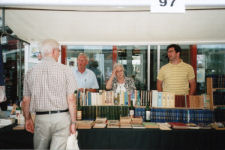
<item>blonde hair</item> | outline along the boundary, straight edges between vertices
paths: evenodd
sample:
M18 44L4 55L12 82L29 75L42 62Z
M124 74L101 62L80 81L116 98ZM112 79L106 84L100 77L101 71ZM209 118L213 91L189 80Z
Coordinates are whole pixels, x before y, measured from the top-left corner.
M113 69L115 69L117 67L121 67L123 70L124 72L124 68L122 64L118 63L117 63L113 65Z

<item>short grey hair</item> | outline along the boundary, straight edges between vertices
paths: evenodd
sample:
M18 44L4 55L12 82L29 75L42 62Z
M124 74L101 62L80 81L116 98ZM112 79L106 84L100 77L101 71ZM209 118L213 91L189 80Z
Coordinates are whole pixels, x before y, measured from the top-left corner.
M115 63L113 66L113 70L114 69L117 67L121 67L123 70L124 72L124 68L123 65L119 63Z
M52 39L47 39L43 41L42 41L40 45L42 57L45 57L51 54L54 49L60 48L59 45L59 44L56 40Z
M84 53L79 53L78 57L83 56L88 60L86 61L89 61L89 57Z

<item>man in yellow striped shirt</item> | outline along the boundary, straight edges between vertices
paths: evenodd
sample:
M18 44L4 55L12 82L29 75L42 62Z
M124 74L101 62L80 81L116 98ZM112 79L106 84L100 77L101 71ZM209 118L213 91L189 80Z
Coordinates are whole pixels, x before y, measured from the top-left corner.
M169 63L161 67L157 77L157 90L160 91L171 92L176 94L177 95L186 95L188 94L193 95L195 92L196 87L195 76L194 71L192 66L188 64L183 62L183 61L180 57L181 50L180 46L175 44L172 44L167 47L167 52L169 60Z

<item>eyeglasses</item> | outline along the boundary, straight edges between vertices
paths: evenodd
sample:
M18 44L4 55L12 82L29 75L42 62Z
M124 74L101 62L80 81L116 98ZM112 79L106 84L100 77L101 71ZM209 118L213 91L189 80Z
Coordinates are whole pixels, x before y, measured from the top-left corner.
M115 72L123 72L123 70L118 70Z

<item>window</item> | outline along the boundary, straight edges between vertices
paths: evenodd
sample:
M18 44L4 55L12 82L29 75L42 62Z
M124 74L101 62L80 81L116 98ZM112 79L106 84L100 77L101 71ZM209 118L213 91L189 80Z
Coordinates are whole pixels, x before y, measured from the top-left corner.
M109 45L107 46L67 46L67 65L69 65L75 67L77 64L77 56L81 53L85 53L89 58L89 63L87 67L88 68L92 70L96 75L99 85L100 89L105 89L105 87L106 83L110 76L112 72L113 65L115 62L123 64L125 71L125 76L134 78L136 87L138 89L147 89L147 46L132 45L126 46L127 45L121 46L115 46Z
M225 44L219 44L203 45L199 44L198 46L197 44L197 78L198 90L201 94L202 93L206 92L206 87L207 87L205 78L210 75L221 74L225 74Z

